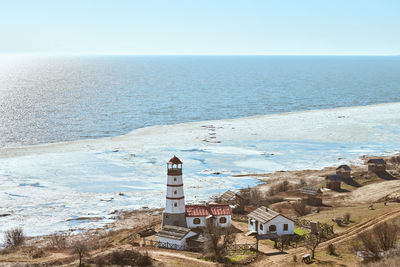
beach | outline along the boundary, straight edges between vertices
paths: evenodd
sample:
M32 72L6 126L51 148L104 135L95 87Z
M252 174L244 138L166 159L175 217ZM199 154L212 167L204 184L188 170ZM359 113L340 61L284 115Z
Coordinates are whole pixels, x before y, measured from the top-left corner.
M358 165L363 163L360 157L364 155L389 155L399 152L398 145L400 141L399 118L400 102L377 105L286 113L225 120L198 122L142 128L125 135L115 137L0 149L0 175L2 179L1 214L10 214L1 218L1 233L16 225L23 227L28 235L40 235L69 230L81 231L87 229L101 227L116 220L115 210L132 210L144 207L159 208L164 206L166 174L166 161L175 154L183 160L186 203L200 202L227 190L237 189L260 184L258 176L236 176L242 174L261 173L266 174L278 171L305 170L315 170L344 163Z

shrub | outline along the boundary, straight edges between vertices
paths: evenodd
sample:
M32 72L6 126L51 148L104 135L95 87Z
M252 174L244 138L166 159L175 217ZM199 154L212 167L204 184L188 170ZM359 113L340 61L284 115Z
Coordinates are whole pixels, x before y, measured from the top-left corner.
M5 239L5 246L8 247L15 248L24 244L25 238L23 231L23 229L19 227L6 231L4 239Z
M299 216L303 216L308 214L312 211L311 210L306 204L306 201L302 200L301 201L297 201L293 203L292 204L292 208L295 213Z
M344 216L344 220L347 224L348 223L350 222L351 214L350 213L346 213Z
M331 244L328 245L326 249L328 254L331 255L335 255L335 256L337 255L335 246L331 243Z
M210 258L219 262L223 262L225 258L228 253L228 247L234 242L235 238L232 227L223 228L214 225L213 221L208 221L204 230L204 233L206 237L206 241L203 248L203 252Z
M359 234L357 238L359 242L359 245L355 246L355 250L360 250L365 252L365 257L366 261L372 261L377 260L381 257L381 252L390 250L395 247L399 231L399 227L397 225L384 222L375 226L371 231L366 232Z
M147 251L144 253L134 250L116 250L118 251L114 251L108 255L102 257L98 257L95 261L97 266L108 266L112 265L125 266L149 266L152 264L152 260Z
M56 249L63 249L67 248L68 244L67 243L67 235L65 234L57 234L57 233L50 236L50 247Z

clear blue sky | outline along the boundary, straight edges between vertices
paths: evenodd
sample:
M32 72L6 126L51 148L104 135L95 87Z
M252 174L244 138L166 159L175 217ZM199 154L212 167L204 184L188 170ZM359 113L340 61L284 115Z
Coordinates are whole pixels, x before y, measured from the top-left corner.
M258 54L281 55L293 54L302 55L359 55L400 54L400 0L258 0L227 1L223 0L144 0L140 1L130 0L91 0L31 0L27 1L13 0L0 0L0 54L29 53L125 54Z

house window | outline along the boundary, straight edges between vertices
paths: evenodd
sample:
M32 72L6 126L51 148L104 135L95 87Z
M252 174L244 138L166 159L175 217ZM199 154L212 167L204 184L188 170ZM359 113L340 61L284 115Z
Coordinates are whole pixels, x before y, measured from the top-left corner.
M253 225L253 221L251 219L250 221L250 225Z
M261 223L259 228L261 229L259 230L263 230L263 225Z
M195 218L194 220L193 218L193 224L197 225L200 224L200 219L199 218Z
M227 221L226 217L221 217L219 220L220 223L226 223Z
M174 192L175 196L177 194L177 190L175 190Z
M288 231L288 224L284 224L283 226L283 230L286 231Z
M269 227L269 231L272 232L276 232L276 225L270 225Z
M174 204L174 207L178 207L176 206L178 205L176 201Z

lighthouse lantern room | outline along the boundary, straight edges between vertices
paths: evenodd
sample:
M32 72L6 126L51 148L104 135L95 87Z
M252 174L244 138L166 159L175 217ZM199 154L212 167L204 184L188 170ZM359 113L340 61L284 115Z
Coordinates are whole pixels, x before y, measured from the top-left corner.
M171 225L176 226L187 227L185 215L185 204L183 187L182 170L182 163L180 159L175 156L168 161L167 166L167 182L166 205L165 210L163 214L163 225Z

